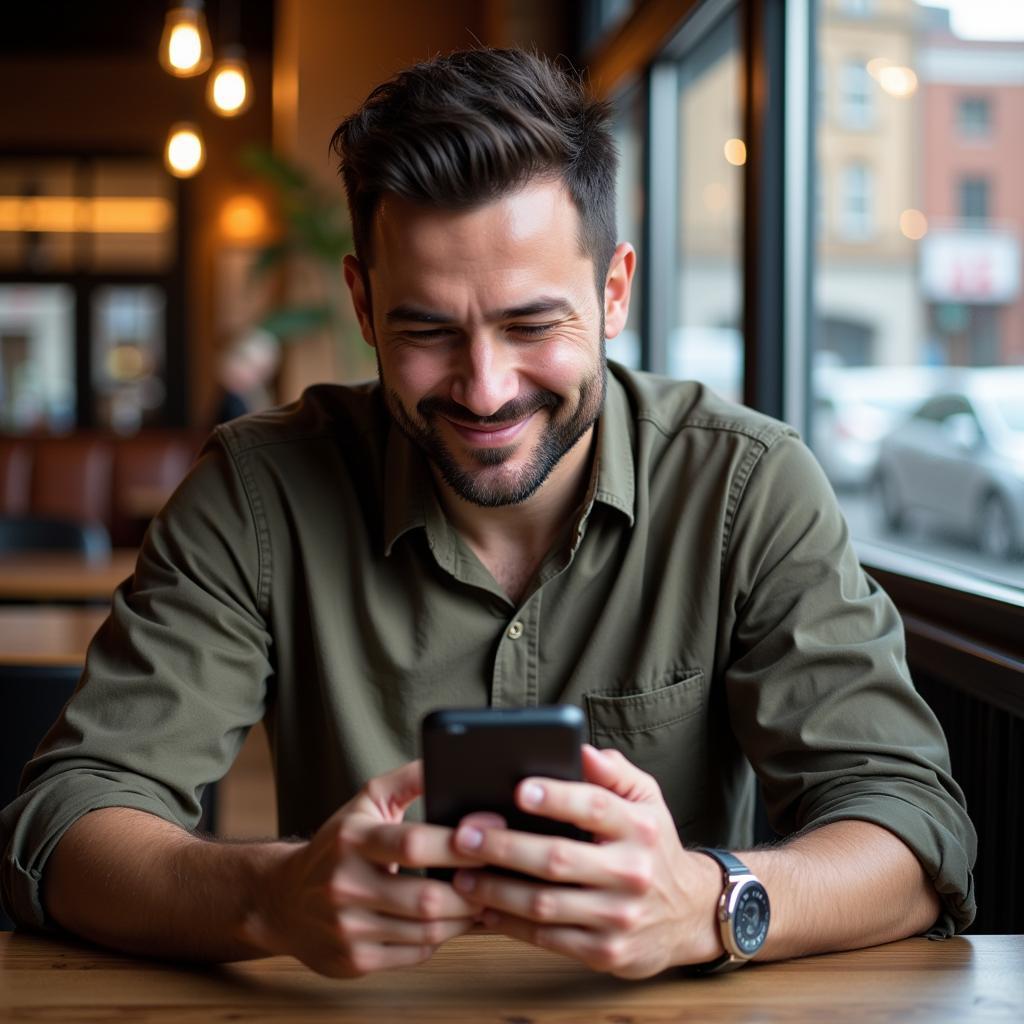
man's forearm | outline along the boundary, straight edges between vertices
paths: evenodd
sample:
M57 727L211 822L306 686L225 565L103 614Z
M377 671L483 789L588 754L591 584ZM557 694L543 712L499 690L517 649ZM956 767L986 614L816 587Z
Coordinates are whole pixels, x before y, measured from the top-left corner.
M204 961L224 961L265 956L268 951L241 937L245 923L254 911L270 870L295 848L284 842L226 843L199 839L170 823L143 812L125 808L105 808L88 813L69 828L51 856L44 875L44 902L51 917L67 930L98 943L136 953Z
M868 822L851 820L828 824L777 848L744 852L741 858L765 885L771 901L772 917L768 938L756 959L769 960L868 946L919 934L934 923L940 910L939 898L916 857L902 841L886 830Z

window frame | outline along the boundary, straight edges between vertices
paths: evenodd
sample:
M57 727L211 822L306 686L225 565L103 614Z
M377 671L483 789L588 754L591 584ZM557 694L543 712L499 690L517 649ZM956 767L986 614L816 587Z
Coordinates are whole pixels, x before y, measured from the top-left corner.
M165 295L164 340L164 379L166 390L162 428L184 428L188 422L187 384L188 354L185 333L188 316L185 280L188 234L189 182L172 177L171 184L176 213L174 254L167 273L95 270L33 271L26 269L0 269L0 285L66 285L71 288L75 306L73 343L74 347L76 412L74 429L88 429L97 427L96 405L92 379L93 324L92 310L94 293L102 287L152 285L162 288ZM29 161L68 160L76 163L109 160L143 159L162 164L161 153L134 149L85 150L72 148L45 150L13 148L5 151L4 159Z
M792 423L810 441L811 384L807 342L812 310L813 211L816 207L814 166L817 82L816 37L817 5L770 0L733 0L740 8L744 29L741 35L747 151L744 221L744 400L746 404ZM1024 715L1024 662L1018 653L1024 625L1024 593L909 554L858 541L860 562L890 593L907 622L908 653L948 683L992 699L1015 714ZM732 5L718 0L648 0L583 55L597 94L609 99L626 85L641 84L651 96L651 69L669 38ZM657 327L657 314L646 301L641 350L648 370L649 332Z

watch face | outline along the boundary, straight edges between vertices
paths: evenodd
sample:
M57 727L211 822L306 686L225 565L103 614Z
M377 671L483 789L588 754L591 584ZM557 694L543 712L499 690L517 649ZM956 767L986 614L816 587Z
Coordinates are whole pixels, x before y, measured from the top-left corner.
M742 888L735 907L732 923L734 936L737 948L744 956L751 956L760 948L766 938L770 914L767 892L759 882L752 882Z

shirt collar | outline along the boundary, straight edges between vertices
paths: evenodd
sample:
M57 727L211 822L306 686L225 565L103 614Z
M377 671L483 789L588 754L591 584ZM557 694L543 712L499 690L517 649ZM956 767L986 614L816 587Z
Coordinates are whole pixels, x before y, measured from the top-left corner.
M385 456L385 491L384 554L389 556L393 546L402 535L415 528L425 528L432 548L452 543L451 533L435 492L433 479L426 458L392 421L389 427ZM633 524L635 503L635 480L633 454L633 425L626 393L614 373L608 370L604 409L597 425L596 489L592 481L593 500L617 509ZM443 560L446 552L438 550L436 554Z

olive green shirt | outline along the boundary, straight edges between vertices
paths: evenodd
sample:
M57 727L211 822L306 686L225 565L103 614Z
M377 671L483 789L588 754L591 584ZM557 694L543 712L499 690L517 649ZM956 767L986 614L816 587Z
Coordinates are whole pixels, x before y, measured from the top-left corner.
M510 600L444 516L422 453L391 425L377 385L311 387L295 405L218 427L192 471L149 530L134 575L114 595L112 614L93 641L78 691L27 768L19 797L0 818L3 901L16 921L47 927L40 886L48 857L65 830L89 809L125 805L194 828L203 789L224 775L251 725L265 718L273 752L281 835L309 835L368 779L417 757L419 720L437 706L509 706L569 702L585 708L592 743L615 747L658 779L683 841L741 849L751 841L756 771L773 828L785 835L841 819L866 819L894 832L915 852L943 899L936 934L967 926L974 914L971 872L976 841L938 723L909 681L900 620L890 600L860 568L834 497L818 465L789 427L719 398L701 386L634 373L611 365L589 488L566 541L547 556L519 604Z

